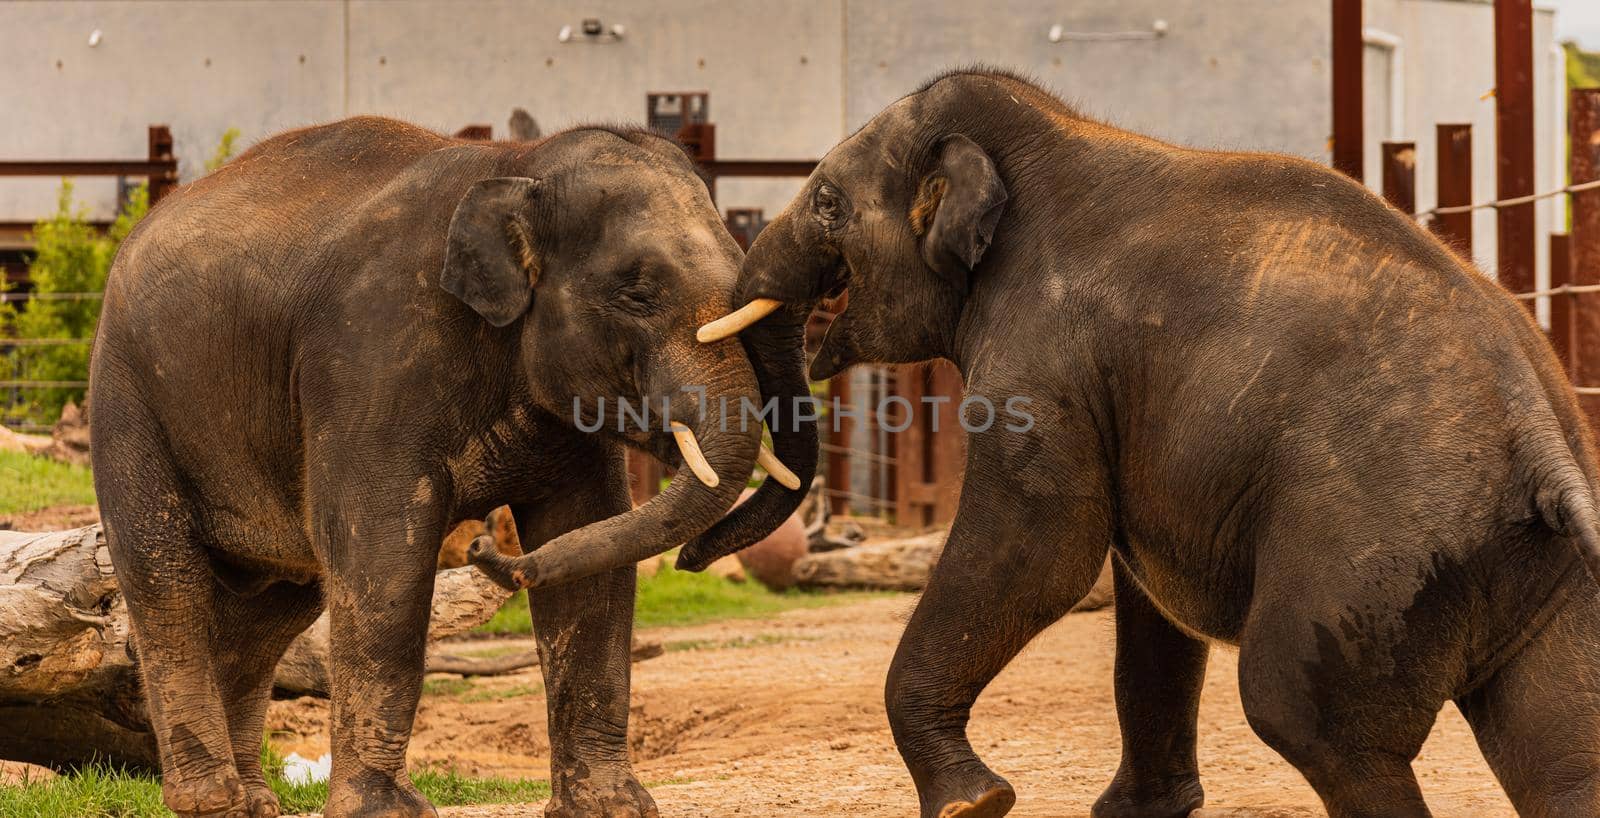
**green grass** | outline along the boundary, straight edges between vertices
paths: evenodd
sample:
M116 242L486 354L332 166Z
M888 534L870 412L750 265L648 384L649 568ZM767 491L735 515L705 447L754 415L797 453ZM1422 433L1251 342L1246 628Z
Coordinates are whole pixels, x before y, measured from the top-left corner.
M422 696L439 697L455 697L463 695L473 689L473 683L470 679L452 676L438 676L425 679L422 690Z
M475 703L541 695L543 691L542 683L526 684L520 683L505 687L478 687L472 679L449 676L438 676L425 680L422 692L424 696L435 697L448 697L464 703Z
M637 627L682 626L728 619L762 617L793 609L820 607L888 595L893 592L833 591L771 591L755 581L736 583L712 574L679 571L664 563L655 575L640 575L636 599L635 620ZM531 629L526 592L517 592L489 621L476 629L480 634L529 634Z
M48 781L17 786L0 786L0 815L19 818L140 818L172 815L162 803L159 780L153 778L94 766L72 775L59 776Z
M723 640L709 639L697 639L670 641L665 643L664 648L665 652L693 651L717 649L736 649L772 645L800 641L817 641L819 637L806 637L787 635L762 633L747 637L743 636Z
M172 814L162 803L158 777L103 767L91 767L72 774L59 776L48 781L17 786L0 786L0 815L9 818L169 818ZM494 777L478 778L465 776L453 770L426 768L413 771L411 777L418 789L437 807L538 801L550 796L550 784L541 780L516 780ZM285 814L321 811L329 792L327 783L292 784L282 779L284 759L268 747L264 747L262 759L270 784Z
M84 467L65 464L46 458L13 452L0 452L0 514L6 514L31 511L62 505L88 505L96 502L90 470Z

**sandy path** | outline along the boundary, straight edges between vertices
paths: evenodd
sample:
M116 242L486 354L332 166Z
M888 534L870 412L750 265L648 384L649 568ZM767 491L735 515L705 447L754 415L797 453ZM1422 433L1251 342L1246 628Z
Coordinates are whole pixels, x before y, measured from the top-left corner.
M667 818L750 816L914 816L916 797L891 741L881 702L883 677L913 598L902 597L785 614L777 618L652 631L649 638L697 644L635 666L633 723L636 764ZM1110 612L1072 615L1048 631L998 678L977 705L970 732L983 758L1017 787L1020 802L1011 815L1044 818L1083 817L1116 768L1120 750L1111 694L1112 641ZM1304 780L1255 737L1243 719L1237 692L1235 654L1219 648L1212 656L1202 709L1200 759L1208 800L1204 816L1316 816L1324 814ZM424 702L412 755L413 763L448 763L474 772L547 777L542 691L534 694L536 675L477 681L478 689L520 689L524 695L472 704L435 695ZM1481 758L1468 729L1452 706L1445 709L1417 765L1425 794L1439 818L1514 816ZM319 707L308 703L275 703L271 724L315 731ZM539 804L450 808L443 813L454 818L502 818L543 815ZM309 752L326 745L322 736L307 735L300 745ZM274 739L294 747L292 735Z

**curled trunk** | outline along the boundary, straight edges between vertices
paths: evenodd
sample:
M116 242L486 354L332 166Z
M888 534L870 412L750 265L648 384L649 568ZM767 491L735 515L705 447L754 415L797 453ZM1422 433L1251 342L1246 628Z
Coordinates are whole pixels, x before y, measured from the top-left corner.
M695 432L706 461L721 478L717 486L709 487L686 469L680 469L664 492L636 509L559 536L531 553L513 558L497 552L490 537L481 537L469 548L468 561L505 588L527 588L551 586L626 566L666 551L711 526L733 505L754 465L759 440L757 431L722 430L716 418L709 418Z
M811 396L805 369L804 340L805 320L809 307L785 307L748 329L738 336L756 373L763 403L776 397L778 406L771 430L774 455L798 476L800 489L790 490L769 476L751 497L698 537L688 542L679 554L677 568L699 572L717 560L758 542L776 529L798 508L811 484L818 464L818 433L816 420L798 420L796 401Z

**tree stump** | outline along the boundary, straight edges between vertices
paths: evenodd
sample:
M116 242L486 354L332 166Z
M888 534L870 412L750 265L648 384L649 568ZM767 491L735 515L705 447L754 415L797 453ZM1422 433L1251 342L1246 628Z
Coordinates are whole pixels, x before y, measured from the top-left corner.
M65 531L42 533L0 531L0 726L0 759L23 761L58 769L99 761L152 770L159 764L134 656L129 647L129 622L100 526ZM488 620L510 595L474 569L460 568L440 572L436 580L429 637L434 640L467 631ZM288 694L327 695L328 617L326 613L292 644L278 670L274 687Z
M806 555L795 562L793 568L795 583L801 587L818 588L828 587L920 591L925 587L929 576L942 551L948 532L937 531L912 537L882 540L848 548ZM1073 611L1097 610L1111 604L1113 599L1111 562L1109 555L1093 588L1073 607Z

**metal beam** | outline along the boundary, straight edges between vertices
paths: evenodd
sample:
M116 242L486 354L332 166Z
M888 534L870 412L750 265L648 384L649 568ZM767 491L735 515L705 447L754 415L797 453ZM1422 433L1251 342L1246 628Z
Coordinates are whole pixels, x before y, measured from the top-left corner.
M1333 129L1331 137L1333 168L1359 181L1364 180L1363 61L1364 57L1362 0L1332 0L1332 105Z
M1473 183L1472 126L1468 124L1440 124L1436 126L1437 174L1437 204L1440 208L1471 205ZM1471 263L1473 256L1473 234L1472 213L1438 214L1430 224L1433 232L1464 259Z
M1534 68L1531 0L1495 0L1495 42L1497 165L1497 198L1502 200L1531 195L1534 191ZM1535 203L1498 208L1497 212L1498 258L1498 280L1513 293L1535 290ZM1535 302L1527 300L1524 305L1532 311Z

